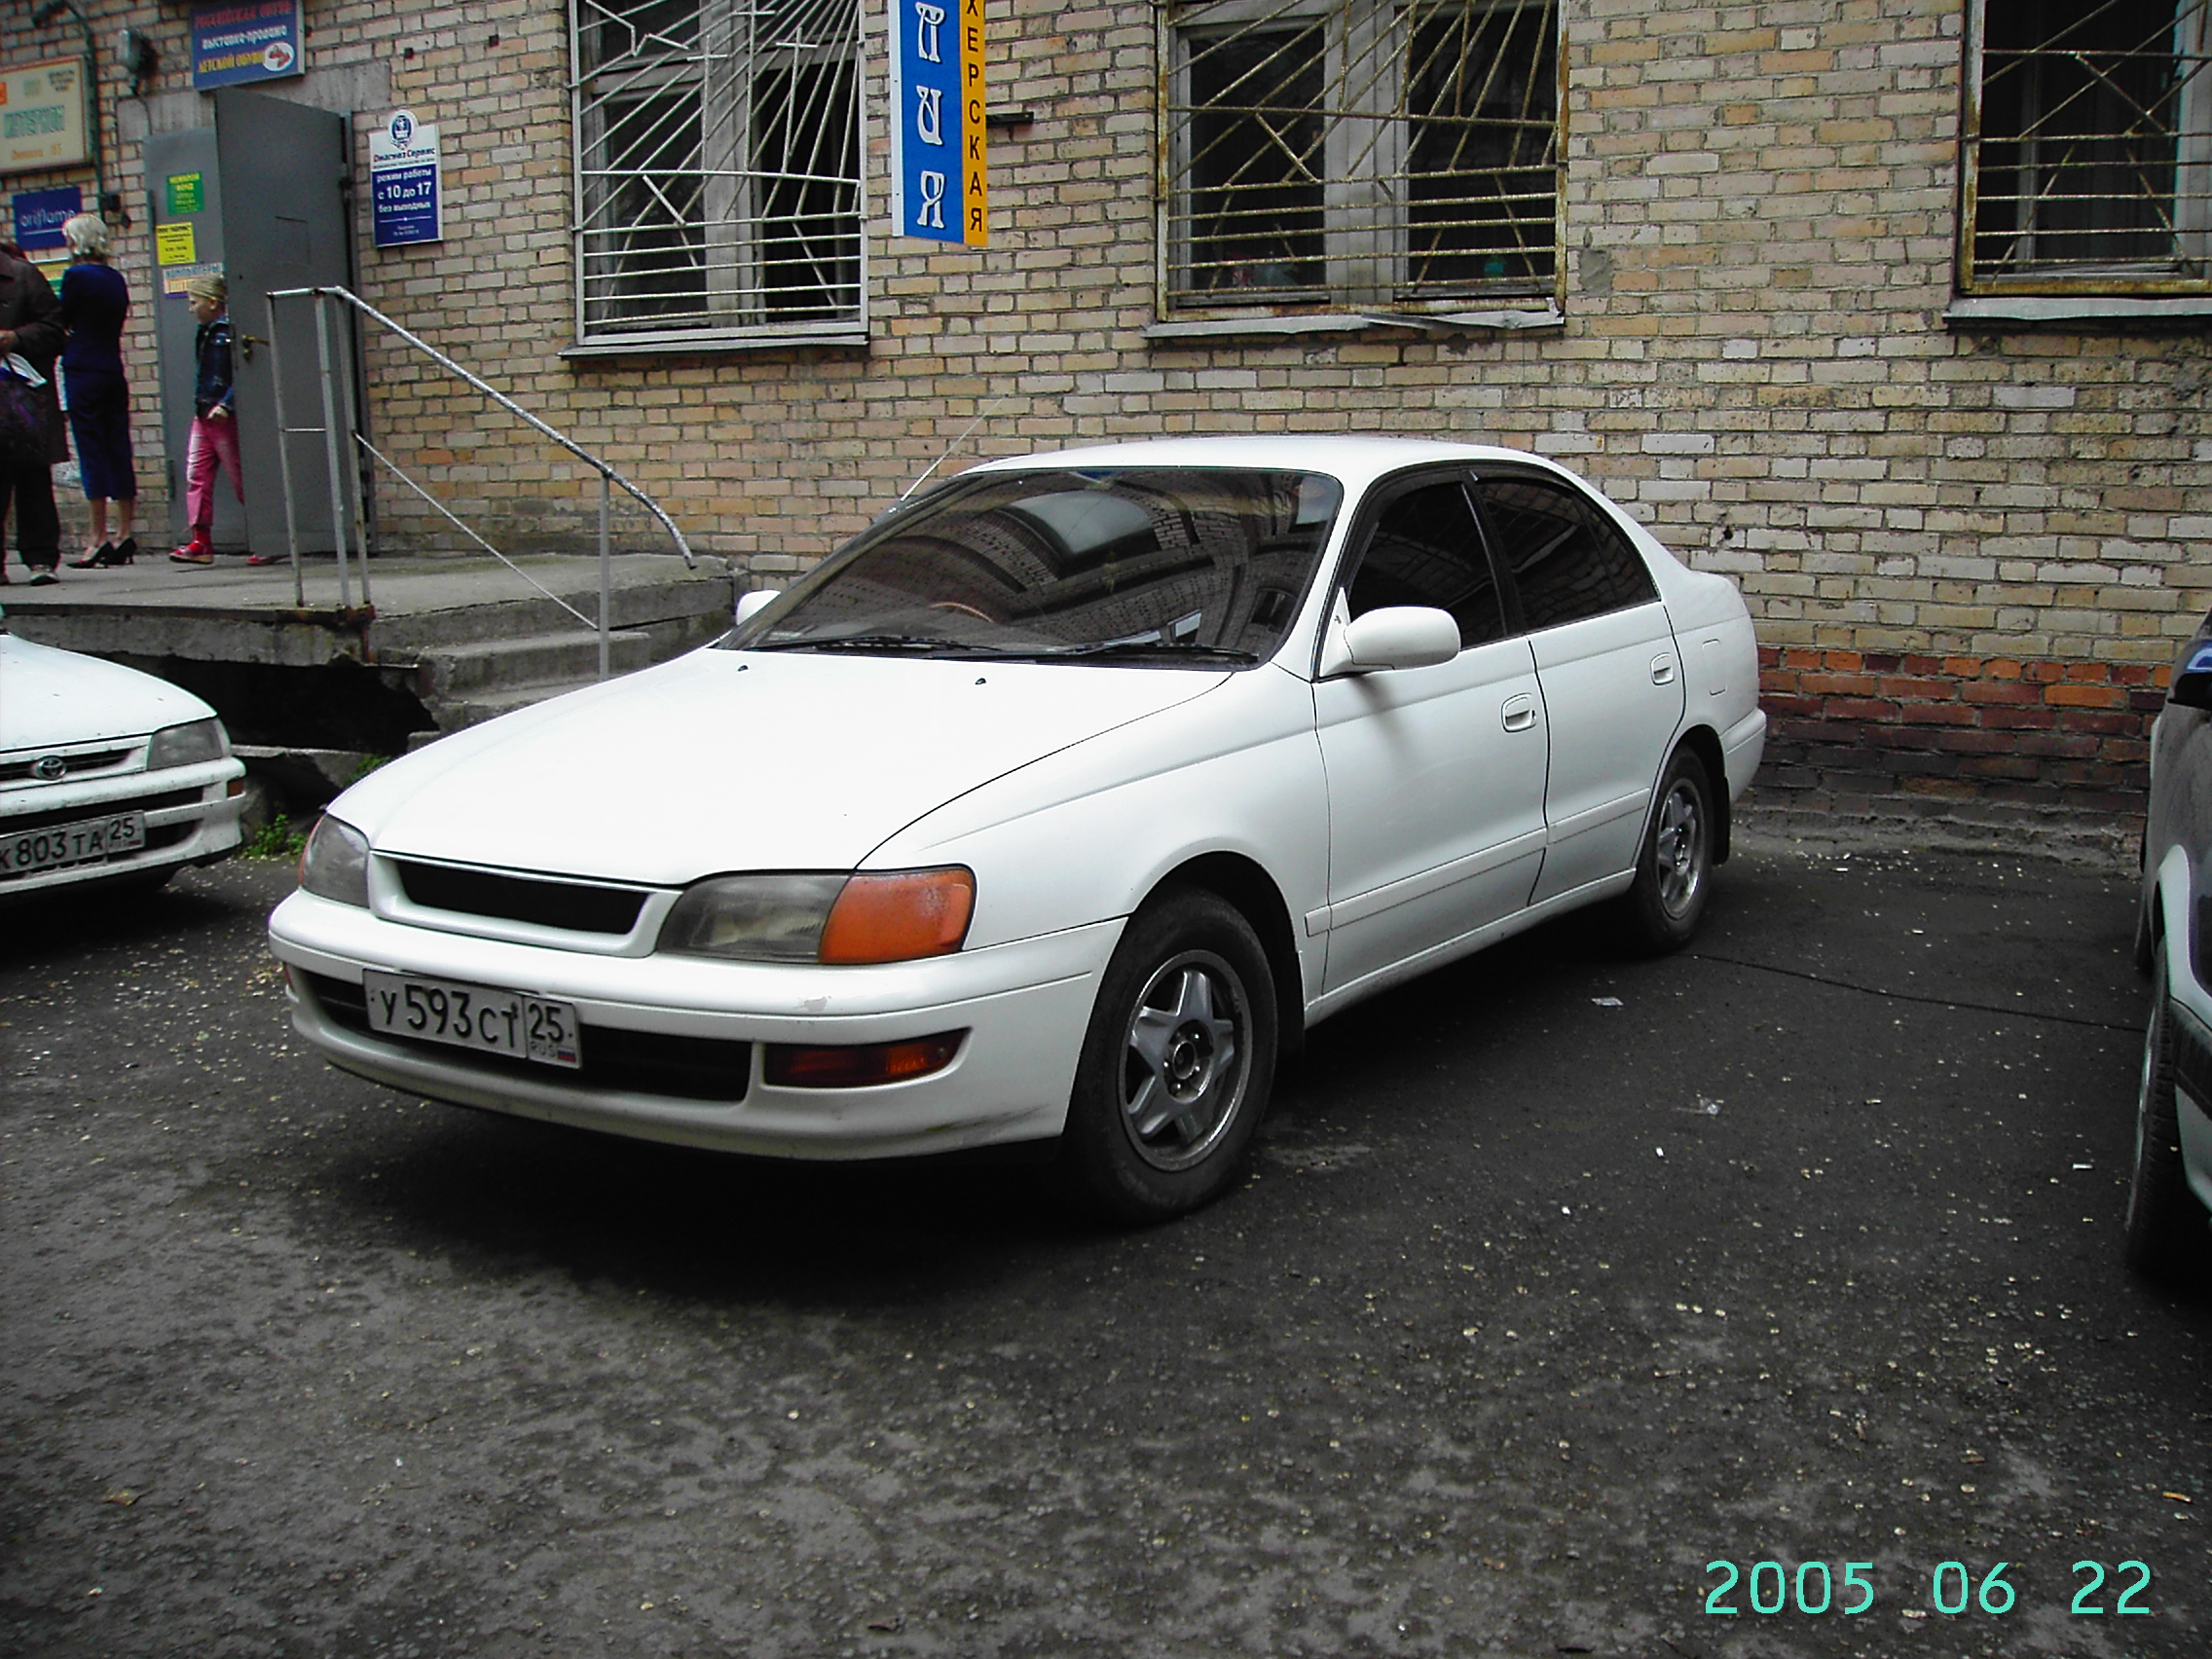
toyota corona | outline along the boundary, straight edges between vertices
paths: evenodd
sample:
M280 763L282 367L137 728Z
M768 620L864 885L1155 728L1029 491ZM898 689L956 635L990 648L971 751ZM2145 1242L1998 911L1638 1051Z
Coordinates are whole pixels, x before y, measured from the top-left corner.
M900 505L781 593L749 595L717 645L446 738L355 783L318 823L271 929L300 1032L337 1066L420 1096L660 1141L793 1158L866 1158L1038 1141L1095 1204L1125 1219L1163 1218L1206 1201L1235 1174L1283 1061L1316 1020L1564 911L1603 902L1637 947L1670 949L1692 936L1764 741L1752 626L1731 581L1687 568L1606 498L1551 461L1505 449L1387 438L1271 437L1120 444L987 462Z

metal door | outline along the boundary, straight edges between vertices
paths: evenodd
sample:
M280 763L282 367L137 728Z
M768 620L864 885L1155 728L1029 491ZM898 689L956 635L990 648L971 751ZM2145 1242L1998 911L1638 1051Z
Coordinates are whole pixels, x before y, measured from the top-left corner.
M323 424L313 303L283 301L273 323L268 292L315 285L353 286L350 227L351 139L347 117L253 92L228 88L215 92L217 163L222 176L224 260L231 297L240 438L247 486L247 536L253 551L282 553L287 548L276 396L269 341L277 338L285 379L283 397L287 423L295 429ZM327 461L319 439L292 438L291 478L302 552L330 552L335 546ZM350 312L333 308L331 354L350 382L353 348ZM350 412L334 396L341 426L350 425Z
M222 204L224 192L212 128L149 136L144 151L149 224L155 226L157 261L150 293L133 293L133 305L153 307L171 540L181 543L187 532L185 509L186 458L194 406L196 326L188 308L184 284L194 273L223 271ZM245 519L228 480L218 480L212 531L217 548L239 551L246 545Z

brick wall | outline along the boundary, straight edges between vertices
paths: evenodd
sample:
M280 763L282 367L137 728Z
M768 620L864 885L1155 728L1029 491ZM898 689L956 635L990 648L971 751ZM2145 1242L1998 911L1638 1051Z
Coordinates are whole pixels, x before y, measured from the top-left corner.
M2140 811L2148 756L2147 726L2162 704L2166 671L2140 664L1957 656L1767 646L1761 648L1762 703L1771 720L1767 763L1759 784L1761 802L1787 813L1908 814L1996 829L2028 827L2056 812L2108 815L2118 823Z
M1959 822L2124 812L2139 798L2149 691L2212 600L2212 436L2204 417L2212 356L2200 332L1968 332L1945 325L1952 290L1964 0L1792 0L1715 7L1567 0L1564 329L1433 339L1386 329L1316 339L1147 342L1155 315L1155 24L1147 7L993 0L992 105L1033 110L1034 126L992 135L992 245L985 254L893 240L885 234L881 6L868 2L869 347L564 361L573 330L566 11L554 0L409 7L315 3L311 60L384 62L396 103L439 124L446 148L449 240L436 248L378 253L361 234L364 293L654 490L700 544L773 581L806 566L895 496L981 412L990 413L952 461L1072 441L1161 432L1377 430L1496 440L1557 456L1589 475L1693 563L1741 582L1766 644L1778 738L1761 795ZM527 435L379 348L372 354L376 425L396 455L504 544L583 533L587 481ZM93 10L103 32L129 17L161 37L173 90L185 25L174 10L116 2ZM429 526L387 492L387 523L401 534ZM145 280L143 225L124 241L126 273Z

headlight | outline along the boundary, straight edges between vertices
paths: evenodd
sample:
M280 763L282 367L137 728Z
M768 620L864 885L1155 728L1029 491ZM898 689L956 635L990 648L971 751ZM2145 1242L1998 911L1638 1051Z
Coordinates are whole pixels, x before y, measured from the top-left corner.
M368 907L368 842L356 830L325 814L308 837L300 859L299 884L304 890L326 899L362 907Z
M150 739L147 762L148 769L161 769L222 759L230 754L227 734L219 719L208 719L160 729Z
M694 885L682 896L663 924L657 948L667 952L739 960L865 964L905 961L958 950L973 913L975 884L971 870L955 866L941 869L859 874L802 873L719 877Z

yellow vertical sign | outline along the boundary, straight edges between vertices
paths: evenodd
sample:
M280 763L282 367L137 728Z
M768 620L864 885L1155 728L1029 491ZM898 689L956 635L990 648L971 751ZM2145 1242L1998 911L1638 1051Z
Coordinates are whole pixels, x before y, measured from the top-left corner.
M967 245L981 246L987 244L987 152L984 10L982 0L961 0L960 44L961 91L965 199L962 211L962 240Z

